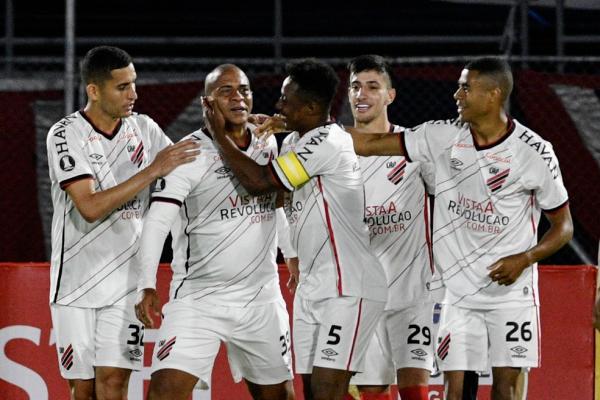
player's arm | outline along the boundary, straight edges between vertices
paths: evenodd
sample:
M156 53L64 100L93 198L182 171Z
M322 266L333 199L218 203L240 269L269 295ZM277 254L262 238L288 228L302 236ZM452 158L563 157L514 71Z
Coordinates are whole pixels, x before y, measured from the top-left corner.
M352 137L356 154L363 156L382 156L405 155L405 149L402 140L403 133L396 135L392 135L388 133L361 133L360 129L349 127L344 127L344 129L350 133Z
M136 257L136 263L138 275L137 282L137 290L140 295L135 307L136 316L146 327L150 328L154 327L154 317L160 317L160 301L156 291L156 277L161 255L165 240L176 217L179 211L179 205L170 202L158 201L153 201L144 222L139 250Z
M167 147L159 152L153 162L144 169L127 180L111 188L95 192L93 179L81 179L68 184L65 189L80 213L87 222L94 222L104 217L121 205L132 198L158 178L166 175L178 166L187 163L193 162L200 152L198 143L189 139Z
M246 189L248 193L254 196L285 189L281 183L276 179L271 170L271 166L263 166L257 163L238 148L236 144L227 135L225 119L217 103L209 96L203 98L204 111L205 121L215 140L219 145L221 154L225 161L239 181L242 186Z
M573 237L573 225L570 210L567 202L565 205L558 209L551 212L543 212L550 223L550 228L541 239L537 245L524 252L505 257L488 267L490 270L489 277L494 281L501 285L509 285L515 282L525 268L553 254L566 244Z

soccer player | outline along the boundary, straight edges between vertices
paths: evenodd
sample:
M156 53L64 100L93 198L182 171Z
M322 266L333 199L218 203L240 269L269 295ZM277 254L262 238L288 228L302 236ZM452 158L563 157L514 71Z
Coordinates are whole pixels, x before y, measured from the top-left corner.
M238 381L243 377L254 399L293 399L289 318L279 286L276 261L276 226L275 203L277 193L250 194L242 187L220 155L213 130L204 128L187 136L201 142L203 151L196 161L174 171L160 181L152 195L152 202L142 234L139 257L141 270L137 286L143 297L135 307L140 320L147 326L153 326L152 315L160 315L159 302L155 288L160 252L168 232L172 232L174 253L170 300L163 309L164 319L160 328L153 358L149 399L187 399L196 385L205 387L210 384L213 365L221 342L225 343L234 378ZM235 65L225 64L217 67L206 77L204 93L222 108L229 136L236 149L261 165L265 165L277 155L277 143L274 137L265 142L258 140L247 121L252 107L252 93L247 76Z
M143 327L137 322L133 310L136 285L132 261L136 253L149 194L147 186L179 165L193 161L198 152L196 143L185 141L173 146L158 125L147 116L132 113L137 96L135 88L136 74L131 57L124 51L115 47L101 46L90 50L82 61L81 74L88 98L85 108L67 116L51 127L47 137L47 148L53 205L50 308L56 336L60 373L69 382L73 399L125 399L130 371L141 368Z
M209 100L207 105L212 108L207 115L224 158L244 187L255 195L271 193L283 189L293 193L294 220L291 229L291 237L299 259L300 281L296 291L294 306L294 331L293 340L296 358L296 371L302 375L306 399L342 399L346 391L352 372L361 371L366 348L383 309L387 295L383 268L369 250L369 240L367 228L364 222L364 189L358 160L353 148L351 137L329 119L330 108L338 83L338 77L329 65L313 60L303 60L289 65L277 106L286 121L288 129L293 131L284 141L282 155L264 167L242 153L227 136L223 115L226 111L218 102Z
M433 274L433 266L430 253L429 236L428 200L422 176L422 166L420 162L407 162L403 156L359 157L366 193L366 216L369 227L372 249L385 269L388 285L388 298L385 312L377 331L370 343L366 358L365 372L354 376L350 383L357 385L363 400L391 399L389 386L397 381L400 395L403 400L427 400L429 376L434 364L433 335L433 303L426 286ZM363 55L352 60L349 65L350 72L348 98L354 119L354 126L365 132L386 132L397 137L402 128L388 122L387 108L394 100L396 93L392 85L392 74L388 64L380 55Z
M444 371L448 400L454 400L462 398L463 371L493 369L492 398L496 400L513 399L520 369L539 366L539 305L537 281L537 262L555 252L570 240L573 230L567 195L562 179L557 159L549 142L507 115L505 108L513 86L512 74L507 62L491 57L483 57L468 63L462 71L454 94L460 119L428 122L402 133L399 140L391 135L353 135L356 151L360 154L394 155L402 154L410 161L421 161L432 168L429 184L435 186L435 203L433 236L435 263L441 274L440 282L431 281L432 287L443 283L446 289L438 336L437 355L440 369ZM538 243L537 236L538 223L542 211L550 222L550 228Z

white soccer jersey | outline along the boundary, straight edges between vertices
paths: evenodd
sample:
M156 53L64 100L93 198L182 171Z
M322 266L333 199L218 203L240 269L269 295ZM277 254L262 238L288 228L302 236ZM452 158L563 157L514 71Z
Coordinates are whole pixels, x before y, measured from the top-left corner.
M351 136L334 123L310 130L301 137L295 132L286 137L282 151L283 155L271 163L275 175L287 189L294 192L288 210L292 242L297 251L299 259L300 281L297 291L304 299L313 300L342 296L357 296L379 301L386 301L387 293L383 268L370 251L368 232L365 222L365 208L364 189L358 160L353 147Z
M388 298L386 309L403 309L413 304L427 300L429 296L426 285L431 280L433 272L433 264L430 251L429 228L429 208L422 175L422 164L418 162L408 162L402 156L375 157L359 157L360 164L366 192L366 219L370 235L372 251L384 267L388 284ZM404 128L392 125L394 134L401 132Z
M241 307L269 303L281 298L276 262L276 230L275 207L276 192L254 197L247 193L223 161L212 139L206 131L199 130L188 136L200 140L202 152L194 162L181 166L159 181L152 194L152 201L172 202L181 206L178 217L171 229L173 237L173 277L170 290L170 298ZM270 138L265 144L248 131L250 142L244 152L259 164L265 165L277 155L277 146L275 138Z
M122 119L111 137L96 128L83 112L75 112L52 126L47 137L48 160L53 204L51 274L50 302L65 305L96 308L124 301L134 301L136 296L126 296L136 290L135 271L132 266L142 228L142 219L148 206L149 190L144 190L102 219L93 223L86 222L64 190L68 184L81 179L93 179L96 191L106 190L128 179L149 165L159 151L171 142L155 122L147 116L136 114Z
M454 120L425 123L402 133L408 159L428 163L435 172L435 195L433 241L435 264L441 273L443 282L447 289L444 302L467 308L490 309L538 304L537 265L527 268L513 285L502 286L491 281L487 267L503 257L525 251L537 244L537 229L541 210L552 211L566 204L568 197L551 144L518 122L510 119L508 134L492 146L480 147L475 144L468 124L462 124ZM432 282L433 289L440 282Z

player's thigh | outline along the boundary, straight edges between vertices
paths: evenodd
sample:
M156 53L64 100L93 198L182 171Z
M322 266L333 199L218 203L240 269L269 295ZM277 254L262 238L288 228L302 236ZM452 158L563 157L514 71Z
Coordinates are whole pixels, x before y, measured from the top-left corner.
M52 304L50 308L54 332L56 339L56 345L60 372L63 378L71 380L89 380L95 377L94 369L95 359L95 353L96 309L74 307Z
M392 352L390 340L386 325L387 315L391 312L386 310L378 323L375 332L371 338L365 355L364 364L364 371L360 373L356 373L351 379L351 384L355 385L372 386L391 385L396 382L396 376L394 364L392 358Z
M435 335L433 325L433 303L429 302L417 304L402 310L397 310L387 315L386 324L391 344L393 360L397 369L410 368L415 368L422 369L433 372L435 359L434 351Z
M537 367L539 364L539 347L540 343L539 330L538 308L535 306L490 310L485 317L490 335L490 358L492 367Z
M445 304L442 311L438 335L438 341L436 349L436 356L439 369L443 371L463 371L467 370L484 371L488 369L488 334L485 320L484 311L468 309Z
M128 370L140 370L142 367L144 346L143 342L144 328L140 321L136 318L133 305L114 305L98 309L96 320L96 360L95 365L98 367L111 367ZM119 375L126 374L123 370L121 373L114 372Z
M235 327L227 307L212 306L208 307L199 307L182 300L172 300L163 307L164 318L157 334L152 361L152 373L166 369L171 369L181 371L199 378L203 387L209 387L211 380L211 373L221 342Z
M254 307L247 307L240 310L243 314L233 332L226 343L230 365L235 380L239 381L243 376L247 381L260 385L275 385L293 379L291 361L291 340L288 314L283 299L275 302Z
M384 303L362 298L346 296L326 299L313 303L319 317L319 330L313 365L324 368L357 372L363 372L364 359L368 346L383 312Z

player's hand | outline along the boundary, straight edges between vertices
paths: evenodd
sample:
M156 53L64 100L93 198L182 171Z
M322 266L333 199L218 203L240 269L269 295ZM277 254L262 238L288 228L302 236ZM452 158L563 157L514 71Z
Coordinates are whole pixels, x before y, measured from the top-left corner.
M262 124L270 118L270 116L266 114L250 114L248 117L248 122L258 126Z
M173 170L180 165L193 162L200 153L200 144L198 141L191 139L187 139L167 147L160 151L149 167L153 169L154 175L156 178L166 176Z
M502 258L487 268L490 270L488 275L492 281L496 282L500 285L511 285L517 280L522 273L524 269L531 265L532 263L526 252L524 252Z
M598 297L595 304L593 316L593 322L595 329L600 331L600 296L598 296Z
M147 288L141 292L142 296L140 301L135 305L135 313L137 318L143 323L146 328L155 328L154 318L160 318L161 315L160 310L160 300L155 289Z
M275 114L271 117L268 117L261 122L256 128L255 133L258 137L264 140L268 139L272 135L279 132L283 132L288 130L287 128L286 119L283 115L279 114Z
M224 115L222 111L219 106L218 102L211 96L202 96L203 116L206 126L210 132L214 135L216 139L222 138L226 135L227 129L227 123Z
M293 258L285 258L285 262L288 268L290 275L288 281L286 285L291 294L294 294L298 285L299 281L299 260L297 256Z

